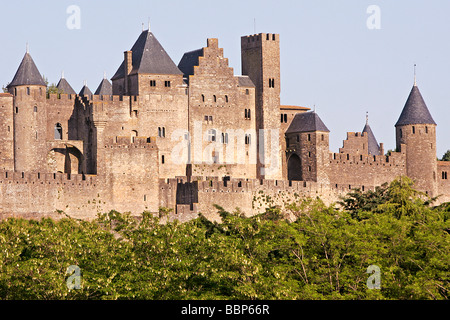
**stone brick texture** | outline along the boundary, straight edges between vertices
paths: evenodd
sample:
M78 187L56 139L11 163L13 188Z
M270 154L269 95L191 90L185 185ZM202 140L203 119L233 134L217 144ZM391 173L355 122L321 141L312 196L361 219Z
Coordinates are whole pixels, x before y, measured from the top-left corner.
M329 150L329 133L316 131L285 134L296 113L309 111L308 107L280 106L280 38L278 34L262 33L241 38L242 62L242 75L249 77L254 83L240 82L215 38L208 39L192 75L136 74L113 80L112 96L47 95L45 86L16 86L0 96L0 218L17 217L37 219L41 217L94 219L98 213L113 210L139 215L144 211L157 212L162 206L173 210L169 219L189 220L201 213L212 219L219 219L215 205L230 211L239 209L246 215L255 215L272 206L283 207L305 197L321 197L328 205L355 188L366 191L405 174L415 181L418 189L438 198L438 202L450 201L450 163L436 160L436 126L419 124L396 127L397 149L388 155L369 156L367 135L349 132L338 154Z

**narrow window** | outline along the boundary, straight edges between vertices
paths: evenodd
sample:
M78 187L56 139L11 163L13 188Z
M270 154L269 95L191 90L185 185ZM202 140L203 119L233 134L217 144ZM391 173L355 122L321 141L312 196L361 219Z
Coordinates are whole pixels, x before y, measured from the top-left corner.
M171 81L165 81L165 87L171 87Z
M415 126L413 126L412 129L412 133L415 134Z
M162 132L161 127L158 127L158 137L162 137Z
M215 142L216 140L216 130L212 129L208 131L208 140L211 142Z
M281 114L281 120L280 118L282 124L283 122L283 114Z
M202 98L202 102L205 102L205 97L202 93L201 98Z
M348 153L347 156L347 160L350 160L350 157Z
M249 95L249 89L246 89L245 93L247 94L245 95Z
M165 164L165 157L163 154L161 158L161 163L164 164Z
M30 87L27 87L26 91L27 89L27 95L30 95Z
M299 142L300 142L300 137L298 134L296 137L296 141Z
M165 138L166 136L166 131L164 126L162 129L162 137Z
M17 115L18 111L18 107L15 108L15 112Z
M287 114L284 114L284 123L287 123Z
M245 109L245 119L248 119L248 109Z
M213 116L209 116L208 121L208 122L213 123Z
M34 106L34 112L37 113L37 106Z
M251 111L252 110L248 109L248 119L251 119Z
M156 87L156 80L150 80L150 86L152 87Z
M205 115L204 117L204 121L207 122L208 122L208 116Z
M229 100L229 99L227 95L225 95L225 100L228 104Z
M217 98L215 94L213 97L214 102L217 102Z
M60 123L58 123L55 125L54 132L54 136L55 140L62 140L62 138L63 132L62 127Z
M308 141L311 141L311 134L308 134Z
M14 88L14 95L17 96L17 88Z
M403 132L401 128L400 131L400 138L403 138Z
M428 134L428 127L426 125L425 130L426 134Z

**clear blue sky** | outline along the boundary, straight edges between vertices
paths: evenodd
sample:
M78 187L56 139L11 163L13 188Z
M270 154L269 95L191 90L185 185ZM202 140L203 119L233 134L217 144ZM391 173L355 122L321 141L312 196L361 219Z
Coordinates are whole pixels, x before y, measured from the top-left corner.
M417 64L418 85L438 126L438 157L450 148L450 18L450 0L398 0L394 1L364 0L317 0L311 1L288 0L266 1L231 0L225 1L203 0L175 0L155 1L147 0L107 1L103 0L87 1L31 1L19 0L15 1L2 1L0 11L0 25L2 32L0 68L0 86L11 81L29 43L30 52L40 71L51 82L57 83L62 71L75 90L79 92L85 79L91 90L95 90L102 78L104 71L110 79L123 59L123 51L129 50L141 32L143 22L151 21L151 29L177 65L184 52L206 46L207 37L217 38L236 75L241 74L240 53L240 36L254 33L256 20L256 32L280 33L281 40L282 104L315 107L318 113L331 131L330 148L336 153L349 132L361 131L365 122L365 112L369 112L371 126L379 142L384 142L386 150L395 148L395 132L394 127L413 85L413 65ZM65 24L69 16L66 11L70 5L78 5L81 11L81 29L69 30ZM378 5L381 10L381 29L370 30L365 23L370 15L366 12L369 5Z

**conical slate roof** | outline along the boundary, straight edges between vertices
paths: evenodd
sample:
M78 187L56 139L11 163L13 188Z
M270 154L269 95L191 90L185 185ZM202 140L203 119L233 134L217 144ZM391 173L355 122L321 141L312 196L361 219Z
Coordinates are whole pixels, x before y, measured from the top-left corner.
M105 77L101 82L96 91L95 90L95 95L112 95L112 85Z
M88 88L86 84L85 84L81 90L79 94L79 95L83 95L87 96L88 95L92 95L92 93L89 88Z
M315 131L330 132L328 128L325 125L316 112L308 112L296 114L289 127L285 134L292 133L313 132Z
M368 153L371 155L380 155L380 147L377 141L369 124L367 122L362 132L367 134L368 136Z
M67 81L63 76L58 83L57 86L58 89L62 91L62 93L67 94L77 94Z
M395 126L399 126L413 124L432 124L436 125L422 96L420 92L418 86L414 85L402 112Z
M12 81L7 87L26 85L39 85L46 86L46 84L35 64L30 54L27 52L24 57Z
M130 74L134 74L138 73L145 74L183 74L178 68L159 42L156 38L153 33L148 30L143 31L131 49L132 53L132 64L133 68ZM113 80L125 77L125 62L123 61L116 73L112 78Z

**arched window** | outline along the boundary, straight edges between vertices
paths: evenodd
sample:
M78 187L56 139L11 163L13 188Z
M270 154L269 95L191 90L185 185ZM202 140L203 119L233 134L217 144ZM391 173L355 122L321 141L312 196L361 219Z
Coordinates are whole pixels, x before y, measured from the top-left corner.
M225 95L225 100L228 104L229 100L229 99L227 95Z
M213 97L214 102L217 102L217 98L215 94Z
M202 98L202 102L205 102L205 97L202 93L201 98Z
M62 140L63 132L62 127L60 123L58 123L55 125L54 132L54 136L55 140Z
M36 113L38 109L37 106L34 106L34 112Z

